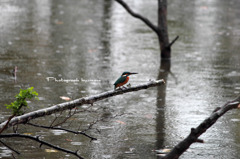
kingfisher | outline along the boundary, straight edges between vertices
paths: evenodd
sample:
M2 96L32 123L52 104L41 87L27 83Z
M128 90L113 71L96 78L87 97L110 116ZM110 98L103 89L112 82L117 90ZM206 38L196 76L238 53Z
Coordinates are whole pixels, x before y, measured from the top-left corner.
M129 75L135 74L139 74L138 73L128 72L123 72L121 76L118 78L114 84L115 88L114 86L115 91L119 86L119 88L124 85L129 81Z

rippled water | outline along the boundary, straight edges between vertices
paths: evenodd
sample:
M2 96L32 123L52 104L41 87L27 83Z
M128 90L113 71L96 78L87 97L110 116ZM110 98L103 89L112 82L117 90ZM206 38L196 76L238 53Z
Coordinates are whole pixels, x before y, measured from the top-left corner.
M170 40L179 34L180 38L172 48L172 61L160 61L158 41L154 33L141 22L131 17L120 5L113 1L101 0L97 1L91 0L34 0L8 1L0 0L0 77L1 95L0 120L2 121L8 117L10 113L3 105L12 101L21 88L34 86L40 97L40 101L32 101L30 105L31 109L35 110L63 102L60 96L66 96L73 99L91 95L113 89L113 83L123 71L132 71L140 73L131 77L131 84L134 85L154 79L163 78L168 82L165 86L140 91L110 98L96 103L91 110L96 112L89 112L79 113L71 118L64 126L74 130L84 130L91 121L104 117L109 118L96 124L93 129L87 132L99 140L90 142L88 138L54 130L49 131L23 126L19 127L20 132L35 135L41 135L42 139L72 150L79 149L79 153L86 158L158 158L154 150L165 148L171 148L188 135L191 128L196 126L212 113L215 107L222 105L240 94L240 62L239 43L240 29L239 12L240 3L236 0L225 1L221 0L182 1L172 0L168 2L168 21ZM229 112L223 117L200 138L206 142L202 144L193 144L188 151L182 155L182 159L194 158L199 159L221 158L236 159L240 156L239 110L234 110ZM29 159L36 158L74 158L73 156L60 152L50 151L44 146L40 149L38 144L30 141L26 143L23 139L5 141L21 152L20 158ZM127 3L136 11L145 15L155 23L157 6L155 1L132 0ZM45 117L34 121L39 124L49 125L56 115ZM67 83L61 82L47 81L46 77L52 77L58 79L77 79L80 81ZM10 151L0 145L0 158L10 157ZM16 83L12 74L12 70L16 65L18 69Z

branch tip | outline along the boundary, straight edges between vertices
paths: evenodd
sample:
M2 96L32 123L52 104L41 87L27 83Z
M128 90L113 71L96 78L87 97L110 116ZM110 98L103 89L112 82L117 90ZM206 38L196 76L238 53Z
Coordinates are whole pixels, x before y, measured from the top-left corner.
M204 143L204 140L200 139L197 139L196 142L199 143Z
M172 45L178 40L179 36L177 35L167 47L167 48L171 48Z

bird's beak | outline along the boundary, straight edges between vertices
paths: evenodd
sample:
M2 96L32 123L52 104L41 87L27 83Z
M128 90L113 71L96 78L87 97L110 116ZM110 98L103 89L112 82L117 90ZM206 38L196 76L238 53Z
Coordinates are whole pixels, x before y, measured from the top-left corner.
M139 74L137 73L130 73L130 75L133 74Z

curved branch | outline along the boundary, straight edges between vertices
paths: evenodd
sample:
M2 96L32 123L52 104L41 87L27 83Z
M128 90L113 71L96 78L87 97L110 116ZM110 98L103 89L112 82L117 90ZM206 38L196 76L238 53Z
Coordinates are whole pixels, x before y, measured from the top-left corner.
M81 159L83 159L82 157L77 154L77 150L76 152L74 152L70 150L64 149L60 147L53 145L47 142L40 139L38 138L40 137L35 137L28 135L18 134L14 133L12 134L2 134L1 133L0 138L14 138L12 137L24 138L32 140L37 142L41 144L41 145L45 145L47 146L63 152L69 153Z
M126 9L128 13L132 15L132 16L141 20L149 27L158 35L159 34L159 30L157 26L156 26L152 23L147 18L142 16L142 15L139 14L134 12L124 1L120 0L114 0L116 1L120 4Z
M240 107L240 95L239 97L232 101L228 102L224 105L221 107L216 108L210 116L206 119L196 128L192 128L190 134L182 141L171 150L166 156L162 157L162 159L177 159L189 148L191 144L201 141L201 138L199 141L198 137L208 130L207 129L211 127L216 121L228 111L232 109L235 109Z
M161 85L165 83L164 80L159 80L157 81L151 81L147 83L139 85L124 89L119 90L113 90L105 92L100 94L82 98L77 99L72 101L59 104L46 108L38 110L19 116L12 118L12 120L8 123L8 127L14 126L14 125L27 123L29 121L33 119L41 117L65 110L70 109L86 104L92 104L95 102L114 96L126 93L140 90ZM7 122L7 121L4 122L0 124L0 129L2 129Z

